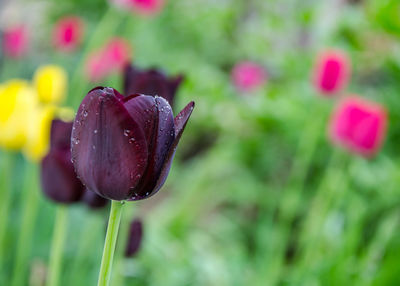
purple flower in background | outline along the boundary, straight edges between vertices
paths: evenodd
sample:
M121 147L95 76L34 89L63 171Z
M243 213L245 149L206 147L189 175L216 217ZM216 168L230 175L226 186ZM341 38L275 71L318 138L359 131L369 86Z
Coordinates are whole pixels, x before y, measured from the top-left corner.
M140 219L136 219L131 222L128 237L127 245L125 251L125 256L128 257L132 257L137 253L140 248L142 240L143 234L143 225L141 220Z
M97 194L96 193L89 190L85 190L84 195L83 193L82 201L91 208L94 209L100 209L106 206L109 202L109 200L102 197Z
M124 70L124 94L127 95L134 94L136 93L149 95L153 96L157 95L167 100L169 104L173 107L174 98L177 91L183 79L183 75L179 75L174 77L168 77L163 73L155 69L144 70L140 70L132 65L127 65Z
M82 102L75 118L71 141L72 159L78 175L87 188L106 198L113 200L139 200L144 199L156 193L164 183L167 177L177 145L194 107L194 102L190 102L174 119L171 107L164 98L135 94L125 97L113 88L96 87L88 93Z
M78 178L71 162L70 140L73 122L66 122L59 120L53 120L51 128L50 143L50 151L43 159L41 163L41 178L42 188L46 196L52 200L59 203L69 203L78 202L83 195L84 187Z

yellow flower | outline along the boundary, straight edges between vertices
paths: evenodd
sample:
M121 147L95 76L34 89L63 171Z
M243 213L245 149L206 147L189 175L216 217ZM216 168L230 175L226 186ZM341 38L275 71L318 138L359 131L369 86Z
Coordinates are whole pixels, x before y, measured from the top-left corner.
M29 159L33 161L37 161L41 160L43 156L47 154L49 147L50 135L50 131L51 123L55 115L56 107L52 105L45 105L31 110L27 124L26 135L26 143L23 148L23 152L25 156Z
M54 65L48 65L38 68L36 72L33 79L35 88L36 88L39 99L39 101L45 104L49 104L50 103L55 104L60 103L64 100L67 88L67 74L64 69L58 66Z
M28 117L32 109L36 107L36 94L33 88L29 84L28 82L21 80L10 80L0 86L0 145L5 148L10 149L17 150L22 148L26 141L26 122L29 121Z
M49 150L50 143L51 125L53 119L57 118L68 121L72 120L74 116L73 110L68 108L59 108L53 105L46 105L38 107L32 110L29 116L29 121L27 127L27 138L26 143L23 148L23 152L25 156L29 159L33 161L39 161L46 155Z

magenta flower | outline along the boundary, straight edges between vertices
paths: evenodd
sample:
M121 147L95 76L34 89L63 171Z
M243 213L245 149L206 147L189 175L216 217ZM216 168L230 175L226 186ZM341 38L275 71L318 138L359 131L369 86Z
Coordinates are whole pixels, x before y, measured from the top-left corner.
M105 46L99 50L95 51L91 54L89 56L86 63L86 70L89 80L93 82L98 82L111 74L115 72L119 72L129 63L131 59L132 51L130 44L125 40L121 38L115 37L105 44Z
M78 202L83 195L84 187L78 178L75 172L74 167L71 162L71 153L70 142L72 126L72 122L64 122L60 120L53 120L51 128L50 149L49 153L44 157L41 163L41 176L42 188L46 196L52 200L59 203L69 203Z
M90 91L83 100L78 110L72 134L72 157L77 173L87 188L106 198L113 200L139 200L144 199L156 193L164 183L167 177L177 145L194 107L194 102L190 102L174 119L171 107L164 98L136 94L125 97L112 88L97 87Z
M243 61L235 65L232 71L232 80L237 89L244 92L253 90L261 86L266 82L267 78L267 74L264 68L256 63L247 61Z
M349 80L351 72L351 66L350 61L344 52L336 50L329 50L320 54L317 58L313 73L313 83L316 89L322 94L329 96L331 96L340 92L345 88Z
M128 239L127 244L125 251L125 256L128 257L132 257L137 253L140 248L142 240L143 234L143 224L141 220L140 219L136 219L131 222L130 226Z
M5 56L7 57L16 59L21 58L27 54L29 43L28 32L25 26L21 25L16 26L6 29L3 33L2 46Z
M368 157L374 155L379 149L383 142L385 136L387 123L387 117L385 109L380 105L355 96L351 96L343 99L338 105L332 116L330 124L330 136L334 143L344 147L355 153Z
M76 16L69 16L61 19L55 24L53 32L53 42L55 46L58 50L66 52L70 52L74 51L81 42L83 36L84 24L80 18Z
M127 65L124 70L124 94L128 95L136 93L144 94L153 96L157 95L167 100L172 107L173 103L176 92L183 79L183 75L179 75L174 77L168 77L163 73L155 69L144 70L140 70L132 65Z

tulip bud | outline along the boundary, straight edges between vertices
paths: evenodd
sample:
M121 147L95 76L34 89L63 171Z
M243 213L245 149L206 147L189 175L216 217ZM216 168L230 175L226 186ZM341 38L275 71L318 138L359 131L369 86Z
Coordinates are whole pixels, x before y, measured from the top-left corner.
M125 40L117 37L112 39L101 49L90 54L86 62L86 70L89 80L93 82L97 82L108 76L114 72L120 72L127 63L131 60L132 54L131 47L129 43Z
M322 53L318 56L317 61L314 68L313 75L313 82L316 89L321 93L328 96L331 96L338 93L343 90L346 86L349 80L351 71L350 61L347 57L346 54L340 51L329 50Z
M21 80L10 80L0 86L0 145L3 147L8 149L19 150L26 144L27 136L27 125L29 114L31 114L32 110L36 108L36 95L35 91L28 82Z
M75 16L68 16L70 17L65 17L59 20L55 25L53 32L53 42L56 48L61 51L67 52L71 52L75 50L80 43L82 39L83 33L83 21L79 17Z
M110 40L106 44L103 51L103 57L107 64L107 67L111 70L115 70L119 71L123 69L123 68L131 59L132 54L132 50L130 44L124 38L115 37Z
M241 62L236 65L235 66L232 71L232 80L237 89L241 91L251 91L259 87L265 83L267 79L267 75L265 69L256 63L250 62L244 61L246 62Z
M386 111L383 107L377 104L355 96L352 96L344 99L340 102L334 112L330 122L330 136L333 142L355 153L369 157L375 154L379 149L385 137L387 121Z
M41 165L41 180L44 193L52 200L59 203L71 203L79 201L83 195L84 187L79 179L78 179L71 161L70 140L72 127L72 122L64 122L60 120L53 120L51 128L50 145L50 151L43 159Z
M87 190L86 189L82 198L82 201L91 208L94 209L99 209L105 207L109 202L110 201L98 195L94 192Z
M67 86L67 74L65 70L59 66L53 65L41 66L43 67L38 68L34 75L34 83L38 94L39 100L43 103L59 103L63 101L65 97Z
M136 219L131 222L130 226L128 239L127 244L125 251L125 256L128 257L132 257L137 253L140 248L141 243L143 235L143 225L141 220L140 219Z
M5 56L11 58L15 58L15 59L23 57L27 53L28 49L28 36L27 29L23 25L19 26L16 26L6 29L3 33L2 45Z
M193 102L189 103L174 120L171 107L164 98L137 94L124 97L114 89L110 88L97 87L89 92L83 100L78 110L75 120L71 140L73 162L78 175L87 188L106 198L113 200L139 200L144 199L156 193L164 183L167 177L177 145L194 106Z
M155 69L144 70L140 70L135 67L131 65L126 65L124 71L124 94L128 95L137 93L155 96L157 95L167 100L169 104L173 107L173 103L176 92L184 77L181 75L174 77L168 77L163 73Z

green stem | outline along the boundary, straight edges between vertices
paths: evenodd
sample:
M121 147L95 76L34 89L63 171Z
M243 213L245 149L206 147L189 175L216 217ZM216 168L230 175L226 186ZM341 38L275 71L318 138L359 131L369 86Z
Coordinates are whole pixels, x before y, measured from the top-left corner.
M136 208L134 208L134 204L130 204L127 208L122 219L121 226L120 234L118 238L118 246L115 253L115 269L112 281L112 285L124 285L124 281L125 277L123 274L123 269L125 261L125 248L127 244L129 236L129 232L130 222L135 214Z
M329 213L337 200L341 197L342 193L347 187L347 175L345 169L346 160L345 153L336 148L330 159L324 175L315 194L314 198L300 234L299 251L301 255L296 272L302 275L310 272L315 262L315 257L320 250L321 242L321 233L323 230L323 226Z
M27 262L31 249L31 245L35 221L37 216L39 199L38 186L37 177L38 179L37 169L37 165L27 161L27 170L24 183L24 190L21 198L24 199L23 214L22 216L21 229L18 237L16 255L14 265L12 283L9 285L15 286L26 285L25 281Z
M120 222L121 218L123 202L117 201L112 201L109 220L108 223L107 232L104 247L103 254L99 276L98 282L98 286L108 286L110 281L112 268L113 260Z
M63 250L66 236L67 222L68 224L67 218L68 210L66 206L59 204L56 211L56 216L53 235L50 255L49 266L49 272L46 286L57 286L59 283L60 271L61 267Z
M278 227L277 236L273 243L273 247L267 251L272 251L273 260L267 262L267 270L263 269L263 274L260 281L269 281L269 285L275 285L280 278L282 273L285 253L286 248L289 241L292 224L299 210L302 199L302 194L306 177L312 161L312 159L319 142L325 122L325 110L319 106L313 105L314 112L310 112L305 122L306 129L302 132L288 179L287 184L281 198L277 200L274 212L279 214L277 226ZM261 265L265 265L264 261ZM319 120L314 119L319 118Z
M92 211L88 211L85 213L89 220L86 220L85 224L82 229L79 240L79 245L71 265L71 269L68 274L69 284L66 285L73 285L75 281L84 281L81 277L87 274L88 268L88 257L92 257L93 245L94 241L97 241L98 236L103 229L103 223L102 216Z
M10 179L14 165L14 161L15 159L14 154L4 152L2 155L3 162L1 172L1 180L0 185L1 183L0 200L0 269L4 270L4 266L3 264L6 256L5 251L5 246L6 232L7 226L9 219L8 219L11 202L12 194L11 196L12 190L11 179ZM3 273L0 274L3 275Z

